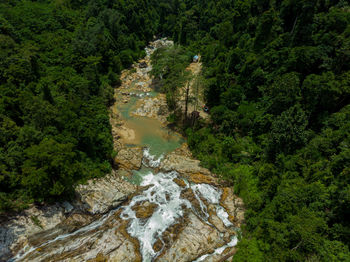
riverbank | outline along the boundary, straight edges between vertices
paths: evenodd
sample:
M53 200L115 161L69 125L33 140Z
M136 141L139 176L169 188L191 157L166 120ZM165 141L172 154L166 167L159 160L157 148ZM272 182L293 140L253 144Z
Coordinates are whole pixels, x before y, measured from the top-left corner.
M122 86L115 90L115 103L111 108L110 120L114 139L114 148L118 153L114 160L115 171L103 178L92 180L85 185L76 187L77 197L75 201L42 208L34 207L0 225L0 251L5 260L16 254L15 261L65 261L78 260L139 261L150 261L154 259L161 261L191 261L197 259L201 261L218 261L223 257L234 252L234 245L229 243L236 243L236 231L243 222L243 202L233 192L231 188L223 186L216 176L200 166L200 162L193 157L181 135L168 129L166 120L168 113L164 95L154 92L152 88L152 80L148 74L151 69L150 55L155 49L172 43L164 39L152 43L146 50L147 54L146 58L133 65L132 69L123 72L121 78Z

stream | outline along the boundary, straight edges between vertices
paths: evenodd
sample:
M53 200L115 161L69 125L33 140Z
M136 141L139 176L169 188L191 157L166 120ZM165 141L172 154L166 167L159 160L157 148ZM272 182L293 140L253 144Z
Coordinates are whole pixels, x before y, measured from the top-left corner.
M141 72L147 76L149 72L152 66L135 71L142 77L124 84L124 90L118 90L128 95L118 99L115 105L124 127L128 130L133 130L132 135L121 137L123 148L129 148L142 147L142 167L138 170L132 170L132 175L124 179L136 185L141 189L121 205L96 219L95 221L72 232L56 236L52 239L35 246L27 245L8 261L86 261L90 259L97 261L142 261L147 262L156 261L202 261L217 261L226 249L232 249L238 242L236 234L237 228L232 219L232 211L222 204L224 191L217 184L195 183L191 176L185 176L177 170L167 171L160 169L161 164L168 154L181 147L185 142L184 138L179 134L167 128L165 124L157 119L146 116L140 116L135 114L141 103L146 103L148 99L156 99L161 95L151 89L149 78L143 80ZM184 255L189 245L181 247L181 251L176 250L177 244L182 239L194 242L191 238L198 242L190 255ZM145 60L150 64L150 55L156 49L147 47ZM96 260L102 258L107 260Z

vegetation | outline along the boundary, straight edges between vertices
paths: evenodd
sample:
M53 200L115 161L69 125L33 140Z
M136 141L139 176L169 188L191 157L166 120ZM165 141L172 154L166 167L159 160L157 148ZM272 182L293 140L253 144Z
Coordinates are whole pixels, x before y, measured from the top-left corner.
M203 164L234 185L235 192L243 198L246 205L246 225L243 229L244 238L233 261L349 261L350 226L350 6L346 0L199 0L134 0L130 1L112 0L87 1L73 0L51 1L12 0L0 3L0 189L0 210L18 209L27 202L60 199L71 195L74 184L89 178L104 175L110 168L109 159L113 152L107 108L112 100L113 86L118 85L118 73L143 54L143 48L155 33L171 36L179 46L169 50L161 50L155 54L154 76L159 76L163 90L167 95L169 107L176 112L177 87L186 81L185 67L191 54L200 53L204 68L203 72L207 103L210 108L211 123L197 122L196 126L186 130L190 147Z
M184 48L180 46L174 45L176 46L168 48L166 47L160 48L153 53L152 58L152 69L151 73L154 77L155 81L158 81L157 85L160 90L158 91L164 92L166 95L167 102L169 109L173 114L169 117L174 119L174 121L181 119L182 115L181 109L179 106L178 102L181 96L180 92L185 91L180 89L185 86L190 80L191 74L186 69L187 65L191 62L192 57L192 53Z
M112 153L112 139L107 108L111 104L113 96L113 87L118 84L120 71L131 64L137 58L144 55L143 47L153 37L158 19L155 8L156 2L145 0L125 1L81 1L77 0L51 1L22 1L16 0L0 2L0 191L0 211L23 208L25 204L34 201L50 201L68 197L72 194L74 185L89 178L101 176L110 170L110 160Z
M350 7L346 1L299 0L267 1L262 0L234 1L219 0L215 1L176 1L166 4L166 13L161 14L163 32L171 32L174 39L189 49L201 53L204 64L204 76L206 80L206 98L211 110L211 124L199 123L193 128L187 129L188 142L192 150L202 163L234 185L235 192L243 198L247 208L244 238L233 261L349 261L350 227L349 219L350 211L350 104Z

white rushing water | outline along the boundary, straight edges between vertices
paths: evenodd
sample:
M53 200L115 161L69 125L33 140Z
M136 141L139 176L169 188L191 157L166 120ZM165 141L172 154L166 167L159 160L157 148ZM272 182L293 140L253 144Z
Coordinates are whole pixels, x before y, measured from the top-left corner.
M149 148L145 148L143 151L143 157L142 162L146 167L150 167L154 168L159 167L159 166L161 162L164 157L162 154L158 159L155 155L150 154L150 150Z
M208 220L209 216L206 205L201 199L205 199L207 203L215 205L217 215L222 221L226 227L234 226L228 219L229 215L224 208L220 206L221 190L211 185L205 184L191 184L187 182L185 188L181 187L173 180L180 175L175 171L155 174L150 171L142 177L142 181L140 185L148 188L132 199L129 205L121 207L123 209L120 216L124 220L129 220L128 233L139 240L140 244L140 251L144 262L150 262L161 253L162 249L157 252L153 249L154 244L159 240L163 242L162 237L163 233L171 226L177 223L184 214L186 209L194 209L190 201L181 197L182 191L191 188L195 197L199 201L202 214L202 219L209 224ZM113 210L107 214L87 226L81 228L75 232L61 235L36 247L26 247L14 257L11 261L24 260L26 256L37 249L79 234L94 230L100 227L111 216L117 211ZM146 203L155 205L153 213L149 218L144 219L136 217L135 207ZM158 158L150 154L148 149L144 149L144 158L149 166L155 167L159 166L162 157ZM237 238L233 238L231 241L222 247L215 250L214 254L220 254L228 247L234 246L237 242ZM212 254L207 254L195 261L202 261Z
M140 98L146 97L150 97L151 95L151 93L149 92L140 93L130 92L129 95L132 96ZM142 85L140 84L144 82L142 82L138 84Z
M126 220L130 220L130 224L128 228L128 233L139 240L140 244L140 251L142 255L143 261L149 262L160 254L162 250L157 252L152 248L158 239L162 240L162 234L184 214L185 208L192 208L191 203L186 199L181 199L181 192L186 189L181 187L173 180L179 176L175 170L171 172L154 174L151 172L144 176L140 185L148 187L142 194L138 195L133 198L128 206L123 207L121 218ZM217 215L227 227L233 225L228 219L228 215L224 208L219 205L222 192L218 189L208 184L192 184L186 183L188 188L190 187L194 193L196 198L199 202L206 222L209 217L206 206L201 199L202 196L208 203L216 205ZM132 208L146 202L157 205L151 217L144 219L137 218L136 213ZM144 155L145 163L149 166L155 167L159 166L162 157L157 158L149 153L149 149L144 149Z
M238 242L238 240L236 236L234 236L231 240L230 242L223 246L216 249L215 250L214 252L210 254L206 254L193 261L194 262L199 262L203 261L207 258L214 255L221 255L225 250L227 248L236 246Z
M159 173L155 175L150 171L144 178L140 186L151 186L141 194L134 197L129 205L125 207L121 215L121 219L131 219L130 224L128 229L128 233L140 241L140 250L144 261L150 261L160 253L154 251L153 246L157 240L162 238L162 235L167 228L175 223L177 219L183 216L184 212L184 207L190 208L192 204L187 200L179 197L183 189L172 180L177 177L177 173L173 171L168 173ZM144 202L148 202L157 205L151 217L145 220L137 218L135 212L132 208L136 205Z

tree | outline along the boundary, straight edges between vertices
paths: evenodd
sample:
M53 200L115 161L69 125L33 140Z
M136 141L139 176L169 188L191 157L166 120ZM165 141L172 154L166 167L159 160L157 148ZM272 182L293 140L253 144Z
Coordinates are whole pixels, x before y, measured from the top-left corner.
M268 112L277 115L281 113L299 102L301 98L301 94L299 84L299 78L297 74L292 72L277 77L273 84L265 89L262 90L264 95L268 101Z
M306 130L308 123L307 117L305 113L301 108L299 104L291 107L276 118L271 127L271 132L270 143L269 148L270 152L278 153L281 152L287 153L291 153L305 144L308 138L307 132Z
M27 158L22 167L23 177L21 182L24 187L26 187L29 196L33 198L41 201L48 197L58 197L72 192L74 183L74 177L78 175L79 177L79 165L77 161L76 155L73 151L73 145L69 143L67 144L63 144L59 143L53 139L46 138L38 144L30 147L25 150L25 154Z
M256 238L250 239L243 238L239 243L238 246L238 250L234 257L232 261L235 262L257 262L264 261L264 255L262 251L260 250L259 246L260 242L255 239Z
M168 106L171 111L176 112L178 108L178 100L180 93L180 88L185 86L186 87L186 83L190 81L190 72L185 70L190 61L191 57L186 51L186 50L179 46L175 46L170 48L163 48L159 49L153 54L152 58L152 62L153 68L151 74L156 77L159 82L160 87L162 92L166 93L167 102ZM188 96L186 96L186 89L185 90L185 98L188 104ZM187 84L187 91L189 87Z

